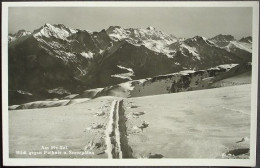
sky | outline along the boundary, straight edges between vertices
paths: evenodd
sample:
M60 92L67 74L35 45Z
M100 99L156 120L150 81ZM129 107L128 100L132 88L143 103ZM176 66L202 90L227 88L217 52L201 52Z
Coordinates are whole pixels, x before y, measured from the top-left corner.
M206 37L208 38L213 37L219 34L228 34L232 35L236 38L239 39L243 37L252 35L252 8L248 7L167 7L145 7L83 7L10 7L9 12L8 29L9 33L15 33L19 30L24 29L30 31L37 29L44 25L45 23L56 24L63 24L67 27L93 31L101 31L102 29L106 29L110 26L120 26L124 28L147 28L148 26L152 26L159 30L168 34L172 34L178 37L190 38L197 35Z

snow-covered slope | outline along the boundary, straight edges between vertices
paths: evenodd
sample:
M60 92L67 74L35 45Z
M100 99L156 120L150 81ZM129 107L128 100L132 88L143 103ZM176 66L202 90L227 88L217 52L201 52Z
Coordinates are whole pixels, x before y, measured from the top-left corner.
M82 102L76 105L64 106L45 109L36 109L14 110L9 115L9 134L10 140L9 142L10 146L9 150L10 158L69 158L67 159L76 158L107 158L107 154L103 151L106 149L105 137L104 135L109 116L110 106L114 98L110 97L102 98L89 101ZM15 151L25 151L28 153L25 155L20 155ZM42 149L42 146L50 148L48 149ZM52 148L57 146L57 149ZM66 154L62 153L66 151Z
M243 85L220 88L178 93L121 99L116 97L102 97L95 99L64 107L64 106L45 109L33 109L15 110L9 111L9 153L11 158L110 158L113 150L121 151L121 157L126 158L193 158L214 159L241 158L248 159L250 147L250 92L251 85ZM59 147L59 149L41 149L42 146L48 147L53 146ZM20 156L16 151L25 151L29 153ZM125 156L128 151L131 155Z
M191 158L196 159L200 158L207 159L232 159L236 158L245 159L249 159L250 137L250 92L251 85L232 86L220 88L170 94L149 96L143 97L131 98L124 100L125 114L127 117L126 123L128 136L128 143L132 149L134 158Z

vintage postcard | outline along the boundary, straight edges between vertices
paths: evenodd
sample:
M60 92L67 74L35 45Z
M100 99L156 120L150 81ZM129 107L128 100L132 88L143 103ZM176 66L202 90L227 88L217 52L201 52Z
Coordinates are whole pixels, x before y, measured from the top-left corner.
M255 166L256 160L257 98L259 7L258 1L208 2L168 2L164 1L156 2L98 2L2 2L2 100L4 165L101 166L101 165L142 166Z

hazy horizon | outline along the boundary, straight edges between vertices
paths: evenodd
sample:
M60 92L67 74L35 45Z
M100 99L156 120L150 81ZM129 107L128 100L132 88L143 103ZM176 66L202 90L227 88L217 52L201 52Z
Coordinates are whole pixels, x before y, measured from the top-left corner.
M10 7L9 12L8 33L15 33L19 30L24 29L31 32L41 27L46 23L55 24L63 24L68 27L76 29L95 31L99 32L103 29L106 29L110 26L120 26L124 28L147 28L148 26L152 26L159 30L168 34L171 34L179 38L183 37L188 38L193 37L197 35L209 38L213 37L219 34L225 34L232 35L237 39L248 36L252 36L252 8L248 7L166 7L149 8L141 7L132 8L130 7Z

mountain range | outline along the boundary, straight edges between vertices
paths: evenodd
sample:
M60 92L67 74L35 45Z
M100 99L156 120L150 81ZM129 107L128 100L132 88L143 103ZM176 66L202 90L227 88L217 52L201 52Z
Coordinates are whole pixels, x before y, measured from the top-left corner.
M67 95L73 93L78 93L84 90L108 86L128 81L147 78L187 70L200 70L209 68L224 64L240 64L252 61L252 37L247 37L237 40L231 35L223 35L221 34L209 39L199 36L185 39L169 35L152 27L144 29L140 28L130 28L126 29L119 26L111 26L98 32L68 28L64 25L60 24L54 25L46 24L32 32L21 30L14 34L9 34L8 39L8 58L9 88L9 104L17 104L37 99L42 99Z

